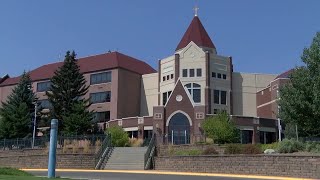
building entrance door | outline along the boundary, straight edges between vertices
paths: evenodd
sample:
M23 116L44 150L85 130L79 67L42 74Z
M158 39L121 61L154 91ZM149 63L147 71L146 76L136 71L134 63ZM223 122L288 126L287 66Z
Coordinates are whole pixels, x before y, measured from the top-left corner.
M176 113L178 114L173 115L169 122L168 133L168 142L172 144L190 144L190 124L188 119L185 115L181 113Z

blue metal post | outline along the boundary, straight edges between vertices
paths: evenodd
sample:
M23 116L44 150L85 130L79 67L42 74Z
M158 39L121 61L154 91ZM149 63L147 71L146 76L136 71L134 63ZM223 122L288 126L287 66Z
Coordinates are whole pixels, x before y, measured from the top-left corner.
M52 119L51 122L50 139L49 155L48 166L48 178L55 178L56 159L56 156L57 140L58 124L58 120L56 119Z

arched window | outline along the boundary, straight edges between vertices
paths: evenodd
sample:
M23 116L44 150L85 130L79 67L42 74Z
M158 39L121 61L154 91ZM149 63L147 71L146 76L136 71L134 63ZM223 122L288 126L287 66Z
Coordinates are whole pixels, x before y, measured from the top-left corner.
M199 84L195 83L188 83L190 84L186 84L185 86L188 90L195 103L200 103L201 101L201 86Z

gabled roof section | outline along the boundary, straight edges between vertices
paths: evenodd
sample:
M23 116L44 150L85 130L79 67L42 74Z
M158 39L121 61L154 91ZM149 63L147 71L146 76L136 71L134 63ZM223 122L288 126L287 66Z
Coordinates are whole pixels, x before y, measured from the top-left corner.
M289 78L292 73L293 73L294 69L291 69L287 71L283 73L282 73L275 78L275 79L284 78Z
M198 16L194 16L193 21L192 19L191 23L188 28L181 40L176 49L176 51L181 49L185 47L192 41L199 46L202 47L214 48L215 50L215 47L212 41L201 22Z
M178 78L178 79L171 94L170 95L165 105L164 106L166 107L171 105L175 106L176 99L175 99L177 95L181 95L182 97L181 104L188 104L192 107L194 107L193 99L192 98L189 93L183 85L180 78Z
M80 67L80 73L87 73L105 70L117 68L122 68L136 73L142 75L157 72L151 66L146 63L142 61L118 52L113 52L92 56L81 58L79 58L77 62ZM30 76L33 81L37 81L49 79L53 76L56 70L63 65L63 62L58 62L56 63L44 65L34 70L30 71ZM20 77L16 77L12 78L8 78L0 84L0 86L13 85L19 82Z

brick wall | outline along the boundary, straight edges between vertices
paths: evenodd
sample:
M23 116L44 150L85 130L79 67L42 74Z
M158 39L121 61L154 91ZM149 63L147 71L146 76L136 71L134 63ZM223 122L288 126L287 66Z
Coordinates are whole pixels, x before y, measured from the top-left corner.
M160 156L166 156L170 155L172 151L183 150L200 150L202 151L210 147L213 147L219 154L223 154L225 149L225 146L213 145L201 145L195 144L197 145L189 144L187 145L161 145L157 146L157 155Z
M296 177L313 178L320 178L320 156L301 156L279 155L236 155L223 156L185 156L163 157L155 157L155 170L160 170L172 171L189 172L222 173L239 174L261 175L278 176Z
M4 167L25 168L48 168L48 155L47 150L43 149L33 150L18 150L4 151L0 151L0 167ZM73 168L80 169L95 169L95 158L94 154L62 154L59 149L57 152L57 168L64 168L69 169Z

